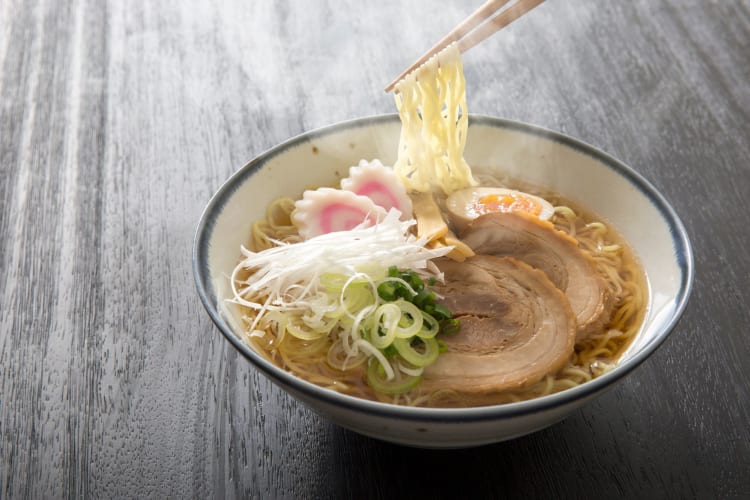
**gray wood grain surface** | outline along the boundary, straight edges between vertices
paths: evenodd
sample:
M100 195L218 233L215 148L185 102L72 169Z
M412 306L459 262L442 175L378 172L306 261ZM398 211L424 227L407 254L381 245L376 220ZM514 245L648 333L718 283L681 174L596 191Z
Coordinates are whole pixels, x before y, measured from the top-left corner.
M381 88L481 2L309 0L201 1L0 0L0 498L79 497L130 497L385 498L429 494L436 497L542 497L741 498L750 496L750 326L748 203L750 192L750 3L746 0L552 0L464 56L470 112L526 121L572 135L617 156L648 178L672 203L688 228L695 250L697 273L693 296L680 324L658 352L612 391L552 428L509 442L467 451L423 451L383 443L340 429L293 401L240 358L208 319L195 292L191 270L191 242L203 206L224 180L252 157L295 134L346 119L394 111L394 104Z

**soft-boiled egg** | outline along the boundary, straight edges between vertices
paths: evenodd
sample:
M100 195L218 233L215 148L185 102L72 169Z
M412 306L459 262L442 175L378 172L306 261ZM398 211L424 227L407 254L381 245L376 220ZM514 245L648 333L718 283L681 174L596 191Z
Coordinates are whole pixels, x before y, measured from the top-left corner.
M454 223L460 231L471 221L482 215L489 213L522 211L535 216L543 220L549 219L554 212L554 208L549 202L538 196L523 192L506 188L484 187L478 187L456 191L449 195L446 201L446 206Z

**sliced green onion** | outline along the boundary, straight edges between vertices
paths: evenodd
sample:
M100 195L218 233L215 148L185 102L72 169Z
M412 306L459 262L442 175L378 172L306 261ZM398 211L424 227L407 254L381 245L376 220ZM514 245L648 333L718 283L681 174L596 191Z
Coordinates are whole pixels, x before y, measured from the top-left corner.
M375 308L375 305L370 305L358 312L356 317L354 317L349 328L343 332L341 338L344 344L344 350L350 355L358 354L360 347L372 355L379 356L385 361L384 355L368 341L362 339L362 332L365 320L370 316ZM351 340L351 346L349 343Z
M353 342L352 346L356 353L362 350L367 354L376 359L382 366L382 368L385 372L385 376L386 380L392 380L396 374L395 373L393 368L382 352L374 347L372 344L362 339L358 339Z
M358 366L367 360L367 356L361 352L352 356L347 354L344 349L342 341L339 340L332 345L328 351L327 356L327 362L332 367L344 371Z
M394 301L401 298L411 301L414 296L418 294L418 290L416 290L405 280L399 277L390 276L383 279L378 286L377 289L379 295L383 300L390 301Z
M399 371L408 375L417 376L421 376L424 370L424 367L414 367L410 366L406 363L398 362L397 365Z
M393 301L397 299L397 286L394 282L390 281L385 281L381 283L377 287L378 294L382 300Z
M340 303L336 303L336 307L334 307L325 312L324 315L325 317L335 319L343 319L346 313L345 309Z
M370 281L362 281L361 276L355 275L348 279L340 294L340 301L347 316L354 318L356 313L361 310L376 304L376 292L373 291L374 284Z
M400 317L397 325L395 329L395 336L399 338L410 338L417 334L422 329L423 321L423 313L412 303L403 300L399 300L393 303L400 311Z
M413 298L413 302L417 307L423 308L429 304L434 303L436 297L435 293L423 288Z
M423 323L420 331L416 335L423 339L430 338L434 338L441 330L439 322L431 315L427 313L422 312Z
M399 321L401 317L401 310L397 304L393 303L387 303L378 307L375 311L370 325L370 341L377 349L383 349L390 345L396 336Z
M439 352L439 347L435 338L426 338L414 343L424 347L419 351L412 344L411 339L403 339L395 338L393 344L403 359L415 366L422 367L430 365L437 359Z
M320 285L329 293L340 292L344 287L348 279L345 275L333 273L324 273L320 275L319 280Z
M367 263L356 266L357 273L368 276L372 281L379 281L386 277L387 277L387 271L379 264L371 263Z
M394 377L390 380L387 379L386 372L380 362L375 359L370 361L367 372L367 380L369 385L377 391L386 394L398 394L406 392L415 387L421 379L419 376L405 374L397 371Z
M285 325L287 331L293 336L301 340L315 340L327 335L329 331L313 329L303 323L301 324L290 318Z
M454 318L452 319L447 319L440 322L440 332L443 334L454 334L460 332L460 323L458 319Z
M272 344L279 345L284 338L286 331L287 318L285 314L279 311L271 311L264 316L263 321L265 328L270 328L276 337L272 343Z
M317 331L322 331L329 334L338 323L338 318L328 318L325 320L322 318L314 318L310 317L302 316L302 321L309 329Z
M452 314L450 310L444 306L440 304L434 304L434 312L432 313L435 318L439 320L450 319L452 318Z

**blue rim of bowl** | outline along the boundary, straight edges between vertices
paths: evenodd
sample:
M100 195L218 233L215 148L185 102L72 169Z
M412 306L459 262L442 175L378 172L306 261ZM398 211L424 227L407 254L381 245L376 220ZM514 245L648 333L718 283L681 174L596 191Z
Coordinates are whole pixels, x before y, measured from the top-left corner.
M563 406L589 397L621 379L648 358L664 341L677 324L688 302L694 278L694 263L692 250L685 227L665 197L646 179L630 167L611 156L584 142L541 127L511 120L480 115L470 115L469 124L509 129L537 136L560 143L601 162L625 178L644 195L658 210L670 229L674 251L681 274L680 288L675 299L676 306L669 321L660 328L655 339L630 358L616 366L613 370L579 386L553 394L525 401L489 406L462 408L431 408L402 406L367 400L329 390L301 379L267 361L241 340L222 319L216 307L208 269L208 249L216 218L233 193L269 160L291 148L316 138L349 129L384 124L400 120L397 114L385 114L345 121L300 134L262 153L232 175L211 198L203 212L195 234L192 259L194 277L200 298L210 317L228 341L247 359L273 381L311 398L321 400L328 404L376 416L434 423L448 423L490 421L521 416Z

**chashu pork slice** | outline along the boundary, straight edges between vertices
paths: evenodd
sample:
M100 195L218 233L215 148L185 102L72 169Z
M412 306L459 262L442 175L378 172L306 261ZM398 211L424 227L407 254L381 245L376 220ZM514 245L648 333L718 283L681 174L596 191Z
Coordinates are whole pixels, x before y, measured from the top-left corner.
M527 214L515 212L486 214L474 220L461 234L461 239L478 254L485 254L514 257L546 273L550 279L567 297L577 321L577 341L583 341L594 333L601 331L612 315L615 298L606 281L597 273L592 259L579 248L576 240L563 232L556 230L552 224Z
M435 291L442 295L441 303L450 309L460 321L460 330L455 334L441 336L447 348L424 372L421 388L429 392L445 389L468 394L499 391L520 388L538 381L548 374L556 372L566 364L573 351L575 339L575 319L566 298L550 281L545 274L515 259L480 255L466 259L462 264L445 258L435 262L445 275L445 282L435 286Z

